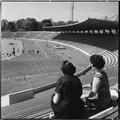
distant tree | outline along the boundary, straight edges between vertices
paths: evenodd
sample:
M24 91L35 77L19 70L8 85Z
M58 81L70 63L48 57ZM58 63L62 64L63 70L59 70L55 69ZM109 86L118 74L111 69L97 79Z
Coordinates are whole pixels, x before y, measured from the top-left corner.
M24 23L25 25L25 19L21 19L17 20L16 24L16 28L18 31L21 30L25 30L24 25L25 27Z
M35 20L37 19L31 18L27 18L24 24L24 26L25 30L30 31L37 31L39 29L39 25L37 21Z
M8 24L7 29L11 31L16 31L16 26L15 22L8 22Z
M51 26L53 26L53 21L50 19L45 19L41 21L42 25L42 27Z
M78 23L78 21L68 21L68 24L71 24Z
M67 23L63 21L58 21L54 23L55 26L66 25Z
M41 26L44 27L48 27L52 25L49 23L45 23Z
M38 30L41 31L42 29L42 22L38 22Z
M7 30L8 22L6 19L3 19L1 22L1 31L3 31Z
M57 25L56 24L56 22L53 22L53 26Z

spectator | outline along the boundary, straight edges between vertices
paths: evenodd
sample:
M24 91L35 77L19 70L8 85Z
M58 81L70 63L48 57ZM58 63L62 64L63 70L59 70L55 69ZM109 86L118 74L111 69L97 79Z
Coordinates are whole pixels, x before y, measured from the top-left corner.
M78 77L84 74L89 70L87 68L87 71L82 72L76 76L74 74L76 71L76 67L71 63L67 61L63 61L63 65L62 65L61 69L64 75L59 78L56 84L56 86L55 93L52 95L51 100L51 106L55 115L55 118L84 118L84 104L80 97L81 97L82 93L82 84L79 78ZM89 71L91 69L90 67Z
M93 55L90 57L90 61L92 64L95 74L92 81L90 85L91 89L91 91L88 97L86 97L86 103L89 104L87 103L91 104L91 107L93 107L99 110L100 110L104 109L108 107L111 101L111 97L109 88L109 84L108 77L106 73L103 69L105 64L105 61L101 55Z
M23 55L24 54L24 50L22 50Z
M39 54L39 51L37 51L37 54Z
M15 48L13 46L13 50L12 53L15 57Z

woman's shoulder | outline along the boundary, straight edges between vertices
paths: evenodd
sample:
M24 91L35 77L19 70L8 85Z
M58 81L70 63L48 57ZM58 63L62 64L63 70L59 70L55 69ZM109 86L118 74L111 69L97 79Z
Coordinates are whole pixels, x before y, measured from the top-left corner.
M67 79L68 78L67 75L63 75L59 77L58 80Z
M62 75L64 76L60 76L57 81L62 82L64 82L68 80L68 76Z

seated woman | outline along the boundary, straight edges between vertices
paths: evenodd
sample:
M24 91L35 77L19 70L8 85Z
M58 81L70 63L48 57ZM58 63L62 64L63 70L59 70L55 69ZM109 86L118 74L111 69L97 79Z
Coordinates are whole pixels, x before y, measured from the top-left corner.
M84 118L84 104L80 97L81 97L82 93L82 85L80 79L78 77L84 74L91 69L91 67L90 65L87 69L76 76L74 74L76 71L76 67L71 63L67 61L63 61L63 65L62 65L61 69L64 75L59 78L57 82L55 92L52 97L51 100L51 106L53 111L55 115L55 118Z
M90 57L90 61L93 67L94 72L95 72L91 85L91 91L88 97L86 97L86 103L92 105L91 107L92 107L96 108L100 110L104 109L108 107L111 101L111 97L109 85L108 77L106 73L103 69L105 64L105 61L101 55L93 55L91 56Z

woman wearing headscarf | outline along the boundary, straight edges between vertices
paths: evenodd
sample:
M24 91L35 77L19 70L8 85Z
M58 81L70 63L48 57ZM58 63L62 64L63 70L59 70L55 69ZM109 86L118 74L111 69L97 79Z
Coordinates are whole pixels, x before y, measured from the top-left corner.
M82 84L79 78L82 74L83 75L91 69L91 67L90 65L87 69L80 73L75 76L76 68L72 63L67 61L63 61L63 66L62 64L61 71L63 72L63 76L62 76L57 80L55 92L52 97L51 100L51 106L54 113L55 114L55 118L84 118L84 113L85 111L84 104L80 97L81 97L82 93Z

